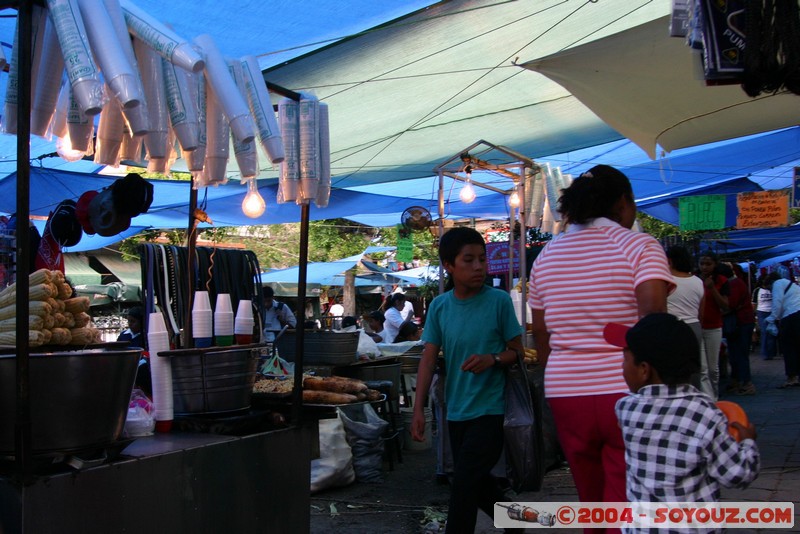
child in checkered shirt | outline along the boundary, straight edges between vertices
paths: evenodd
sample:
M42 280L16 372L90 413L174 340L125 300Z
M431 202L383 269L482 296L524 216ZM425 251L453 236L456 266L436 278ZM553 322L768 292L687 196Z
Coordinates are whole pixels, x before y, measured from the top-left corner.
M691 385L690 376L699 370L699 344L690 327L673 315L665 313L655 313L643 317L633 328L613 323L606 326L604 336L607 342L624 349L623 375L632 394L617 401L616 411L625 443L627 498L631 502L718 502L721 487L745 487L757 477L760 463L755 428L750 422L746 427L737 422L730 423L739 433L741 441L737 442L729 432L729 423L712 399Z

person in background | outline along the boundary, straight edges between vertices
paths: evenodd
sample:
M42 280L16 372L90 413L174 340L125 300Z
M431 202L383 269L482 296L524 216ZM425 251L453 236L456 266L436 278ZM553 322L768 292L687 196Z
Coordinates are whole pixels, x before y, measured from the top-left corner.
M366 322L371 332L368 333L376 343L389 343L388 336L387 338L388 332L384 327L385 318L383 313L379 310L375 310L363 316L363 318Z
M667 298L668 312L683 320L694 332L700 345L702 359L703 343L702 329L700 323L700 316L705 292L702 280L693 274L693 260L689 252L685 247L676 245L668 248L666 254L676 288ZM693 385L699 388L701 376L699 370L693 377Z
M393 342L397 343L409 341L419 341L422 334L422 330L417 324L412 321L404 321L400 326L398 333Z
M393 294L401 294L405 297L403 308L401 311L401 315L404 321L412 321L415 315L414 306L412 302L410 301L402 287L398 286L393 292Z
M722 337L722 314L727 311L729 290L726 277L718 273L719 262L717 256L710 251L706 251L701 255L699 260L700 276L704 284L705 296L701 316L701 324L703 332L704 353L705 357L701 362L701 390L715 400L718 398L719 384L719 360Z
M128 309L126 315L128 326L118 337L117 342L127 342L129 348L138 348L145 349L146 345L143 330L143 308L139 306L135 306ZM134 386L142 390L147 395L152 397L152 387L148 355L143 351L138 364L136 377Z
M771 287L773 282L780 277L775 273L771 273L760 278L753 296L753 301L756 308L756 312L759 335L760 354L763 360L771 360L775 358L777 354L777 338L767 331L766 319L770 316L772 309L772 298Z
M730 313L736 314L736 326L734 331L727 336L728 353L732 370L732 379L727 389L739 395L753 395L757 392L751 380L751 371L749 357L753 331L755 327L755 315L750 296L750 292L746 280L746 275L739 263L732 263L731 267L735 276L728 280L730 294L728 300Z
M778 338L781 350L783 354L786 377L786 381L777 388L781 389L799 387L798 372L800 368L800 287L791 280L791 275L787 267L780 265L777 271L779 278L773 282L771 289L772 295L772 311L767 320L768 324L779 324L779 330Z
M607 165L598 165L578 177L561 195L558 209L568 229L547 243L533 262L528 303L532 310L533 332L539 359L545 366L545 394L552 411L559 440L570 467L580 500L586 502L626 502L624 444L614 410L615 403L629 392L622 374L623 351L603 339L603 329L609 321L632 325L649 313L667 311L667 297L674 284L663 248L652 236L631 230L636 220L636 207L630 182L622 172Z
M417 441L425 440L425 407L440 351L444 356L448 431L454 463L446 529L449 534L473 533L479 508L493 518L495 503L507 499L490 472L501 456L504 444L503 426L505 374L503 368L515 363L523 349L521 339L522 330L516 318L511 299L507 293L484 284L487 268L485 241L479 232L467 227L457 227L444 234L440 240L439 253L442 264L449 274L454 287L436 297L430 304L422 339L425 343L417 375L417 385L411 429L412 438Z
M263 341L268 342L274 341L276 334L285 326L292 328L296 328L297 322L293 313L285 303L274 300L274 289L270 286L264 286L263 291L263 301L265 310L263 320Z
M336 297L333 304L330 308L328 312L330 316L335 317L342 317L344 314L344 307L341 303L341 297Z
M759 475L760 459L754 424L729 423L739 432L741 439L738 443L729 432L727 419L712 399L689 384L690 376L699 370L699 345L694 334L687 325L671 314L649 314L631 328L624 325L608 324L604 331L604 337L609 344L624 348L623 376L632 394L619 400L615 409L624 438L627 469L627 503L680 502L711 503L719 501L721 487L745 487ZM650 532L646 529L624 528L626 532Z
M387 301L387 308L384 314L385 320L384 327L387 331L386 338L389 342L393 342L399 331L400 326L405 320L402 314L404 309L406 300L404 294L396 292L391 295Z

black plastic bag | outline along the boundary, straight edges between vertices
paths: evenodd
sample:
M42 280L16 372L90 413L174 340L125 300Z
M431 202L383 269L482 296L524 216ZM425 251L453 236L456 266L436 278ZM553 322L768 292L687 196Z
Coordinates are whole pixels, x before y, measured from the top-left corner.
M346 439L352 450L353 458L353 467L356 478L359 482L383 482L383 474L382 469L384 449L384 444L382 437L390 423L380 418L369 403L360 403L353 405L344 405L339 407L340 415L345 429Z
M540 491L544 477L543 446L541 411L537 412L535 404L536 396L531 393L531 385L521 356L516 364L506 369L504 432L504 443L506 467L506 475L512 489L518 493L525 491Z

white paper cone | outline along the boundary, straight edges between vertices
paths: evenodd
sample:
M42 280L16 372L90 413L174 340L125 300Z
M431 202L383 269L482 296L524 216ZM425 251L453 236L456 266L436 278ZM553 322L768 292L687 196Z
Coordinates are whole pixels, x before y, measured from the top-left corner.
M319 107L318 134L319 136L320 172L320 178L315 203L317 207L323 208L328 206L331 187L330 158L330 146L329 123L328 106L320 102Z
M48 21L44 33L38 79L32 104L31 117L31 133L45 138L54 115L64 72L64 62L54 25Z
M94 161L99 164L108 165L115 167L119 166L120 153L123 137L125 124L124 119L119 101L115 98L111 96L108 100L100 116L98 127L97 146Z
M67 70L67 76L72 87L74 96L84 114L88 116L94 116L102 110L103 104L103 86L99 78L99 73L90 53L88 40L77 0L47 0L51 18L54 23Z
M195 82L193 75L167 61L162 61L168 110L170 122L182 149L186 151L194 150L199 142L196 102L191 92L191 87Z
M206 34L195 37L194 42L202 48L205 65L205 71L208 84L213 92L230 124L231 129L238 142L248 142L253 140L255 136L255 131L252 118L243 96L239 91L224 59L217 48L212 38Z
M300 190L304 201L312 200L316 198L320 175L319 140L319 102L314 98L303 97L300 102L298 115L299 119L300 177L301 185Z
M278 165L285 157L277 120L262 73L254 56L246 56L241 59L242 75L246 90L250 110L255 122L260 142L267 153L272 163Z
M63 82L60 88L54 116L52 124L52 132L53 136L62 138L67 135L67 119L71 98L71 89L69 83Z
M90 143L93 132L93 121L85 116L75 96L71 92L70 104L67 116L67 127L71 143L73 149L88 152L90 148Z
M150 355L150 368L152 383L153 401L155 408L155 420L173 420L173 391L171 361L169 357L159 357L158 353L170 351L169 338L163 317L160 312L149 314L148 335L148 347Z
M147 43L149 47L174 64L191 72L197 72L203 69L204 63L203 59L191 46L188 42L166 26L127 0L121 0L121 4L129 31L136 37Z
M258 173L258 160L255 141L243 142L238 142L234 135L233 140L234 154L239 168L241 181L245 183L247 179L251 179L256 177ZM241 64L237 61L233 61L229 63L229 70L231 71L238 90L243 94L247 93Z
M99 65L105 80L112 93L125 108L138 106L142 98L142 88L137 74L123 49L113 23L102 0L78 0L82 17L93 54Z
M150 158L165 158L168 133L168 118L166 96L163 74L162 59L148 46L137 38L134 42L134 49L136 54L147 104L149 128L144 140Z
M289 98L280 100L278 115L284 150L285 158L281 165L281 170L279 180L279 192L278 199L279 203L294 201L298 197L300 176L299 167L300 150L299 145L299 104Z
M204 168L204 176L206 181L210 183L227 183L226 169L229 156L230 127L214 93L207 90L206 95L206 146Z

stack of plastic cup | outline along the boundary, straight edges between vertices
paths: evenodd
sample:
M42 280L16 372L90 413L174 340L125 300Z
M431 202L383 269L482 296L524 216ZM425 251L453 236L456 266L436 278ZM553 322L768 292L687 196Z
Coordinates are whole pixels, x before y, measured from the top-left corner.
M155 430L159 432L168 432L171 428L173 420L173 389L171 363L170 357L161 357L158 353L170 350L169 339L163 316L160 312L149 314L148 332L147 337L150 356L150 365L153 399L155 409L154 416L156 421Z
M207 291L196 291L192 311L192 329L195 347L200 348L211 347L213 338L212 327L212 312L210 304L209 296Z
M229 346L233 344L234 338L234 316L231 303L230 294L222 293L217 295L216 307L214 313L214 329L215 341L217 346Z
M237 314L236 312L234 331L235 339L237 344L248 344L252 343L253 336L254 320L252 310L252 302L249 300L240 300L238 304Z

